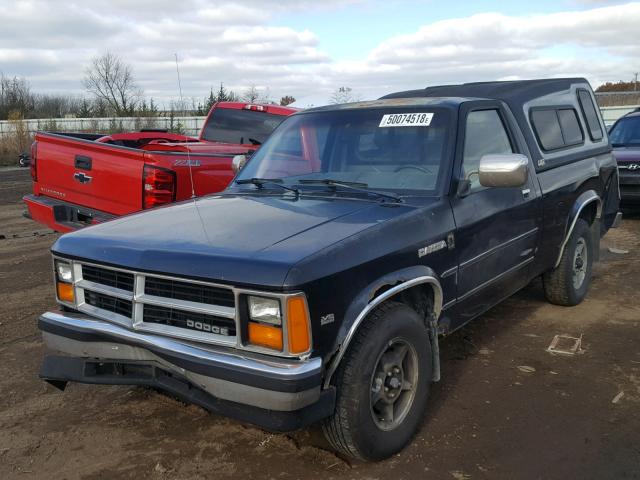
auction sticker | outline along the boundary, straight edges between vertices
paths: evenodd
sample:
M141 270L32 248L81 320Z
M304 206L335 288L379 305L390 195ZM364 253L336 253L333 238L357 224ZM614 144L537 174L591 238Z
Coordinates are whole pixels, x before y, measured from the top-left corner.
M398 114L387 114L382 117L379 127L406 127L425 126L429 126L434 115L433 113L400 113Z

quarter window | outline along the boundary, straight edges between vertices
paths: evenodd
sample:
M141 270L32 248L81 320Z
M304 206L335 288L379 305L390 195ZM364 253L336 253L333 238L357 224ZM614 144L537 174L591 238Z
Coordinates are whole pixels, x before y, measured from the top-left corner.
M547 108L543 109L535 109L531 111L531 121L538 139L538 142L542 150L547 152L582 144L584 141L584 136L579 121L576 110L572 108Z
M603 138L603 134L599 118L590 94L587 90L580 89L577 93L580 105L587 124L591 140L594 141L599 141Z
M558 117L555 110L548 109L550 110L534 110L531 115L534 128L537 134L540 145L543 150L548 151L559 149L564 147L564 143Z
M513 149L504 125L500 116L497 110L483 110L470 112L467 117L463 159L463 168L464 178L470 179L472 191L481 188L477 174L469 176L471 172L477 172L479 168L480 160L484 155L491 154L506 154L513 153Z

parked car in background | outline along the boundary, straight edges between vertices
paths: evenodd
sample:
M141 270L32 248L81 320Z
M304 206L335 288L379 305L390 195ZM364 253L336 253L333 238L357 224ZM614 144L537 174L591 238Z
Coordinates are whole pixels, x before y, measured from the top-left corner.
M587 295L601 237L620 220L617 169L591 87L581 78L455 85L399 93L380 100L312 109L289 116L248 162L225 192L120 219L62 236L53 246L56 291L61 310L44 313L38 323L49 351L39 375L61 389L70 381L98 384L136 384L152 386L209 409L278 431L292 430L320 420L329 443L342 454L366 460L384 459L404 448L421 425L432 381L440 379L439 337L451 333L540 276L549 302L566 307L580 303Z
M250 155L262 144L285 117L295 112L295 109L273 105L257 105L238 102L220 102L212 106L198 138L152 130L109 135L76 133L37 133L32 147L30 164L33 181L33 193L23 198L27 208L27 216L57 231L66 232L111 219L119 216L189 198L223 190L236 174L231 161L235 155Z
M609 137L613 148L613 152L618 164L620 180L621 199L623 203L630 204L640 204L640 107L634 111L618 119L611 128L609 132Z
M18 164L19 167L21 167L25 168L30 166L30 156L28 153L24 153L19 155Z

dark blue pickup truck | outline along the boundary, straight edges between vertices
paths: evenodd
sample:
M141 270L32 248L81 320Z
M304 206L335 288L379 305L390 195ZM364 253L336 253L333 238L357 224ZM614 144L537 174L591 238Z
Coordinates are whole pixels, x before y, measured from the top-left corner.
M287 118L244 167L226 191L138 214L62 236L52 248L59 310L43 314L38 323L50 352L44 359L40 377L63 389L67 382L148 385L220 413L280 432L321 421L329 442L341 453L370 461L388 457L408 443L423 418L431 382L439 380L439 340L541 276L548 301L567 307L581 302L588 290L601 236L620 221L617 167L591 88L583 78L454 85L397 93L381 100L306 110Z

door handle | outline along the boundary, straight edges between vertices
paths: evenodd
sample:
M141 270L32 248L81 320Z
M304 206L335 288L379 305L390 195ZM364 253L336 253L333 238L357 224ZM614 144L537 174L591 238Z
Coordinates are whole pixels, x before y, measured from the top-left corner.
M522 190L522 194L524 198L528 198L530 194L530 189L527 188Z
M91 170L92 168L92 158L88 156L80 155L76 155L74 161L74 166L76 169Z

